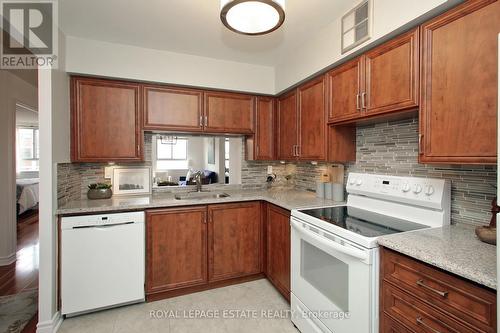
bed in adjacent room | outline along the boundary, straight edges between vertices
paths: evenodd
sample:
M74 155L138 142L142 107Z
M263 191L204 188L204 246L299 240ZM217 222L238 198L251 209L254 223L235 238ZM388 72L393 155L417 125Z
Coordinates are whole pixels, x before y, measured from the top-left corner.
M19 215L27 211L38 207L39 197L39 178L30 178L26 179L16 179L17 187L17 214Z

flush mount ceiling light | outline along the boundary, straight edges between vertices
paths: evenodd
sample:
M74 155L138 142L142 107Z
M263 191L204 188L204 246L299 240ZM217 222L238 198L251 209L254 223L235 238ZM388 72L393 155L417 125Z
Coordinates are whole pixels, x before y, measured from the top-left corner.
M285 17L285 0L221 0L221 8L220 17L223 24L229 29L237 33L248 35L261 35L269 33L277 29L283 24Z

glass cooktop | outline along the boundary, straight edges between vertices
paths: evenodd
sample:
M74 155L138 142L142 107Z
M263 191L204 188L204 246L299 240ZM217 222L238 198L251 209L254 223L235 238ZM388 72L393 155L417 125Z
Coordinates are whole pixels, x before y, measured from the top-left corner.
M326 222L356 233L366 237L373 237L414 230L428 228L428 226L392 217L353 207L343 206L331 207L303 210L299 211L303 213L322 220Z

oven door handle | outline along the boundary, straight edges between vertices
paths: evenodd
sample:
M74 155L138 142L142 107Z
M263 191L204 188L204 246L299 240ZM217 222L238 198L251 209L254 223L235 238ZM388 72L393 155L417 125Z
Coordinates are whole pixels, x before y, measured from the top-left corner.
M364 251L344 246L334 241L328 240L320 236L313 232L308 231L306 228L302 227L300 223L292 219L291 220L291 226L295 229L300 233L311 239L316 242L328 248L330 248L342 253L361 260L367 262L369 258L368 254Z

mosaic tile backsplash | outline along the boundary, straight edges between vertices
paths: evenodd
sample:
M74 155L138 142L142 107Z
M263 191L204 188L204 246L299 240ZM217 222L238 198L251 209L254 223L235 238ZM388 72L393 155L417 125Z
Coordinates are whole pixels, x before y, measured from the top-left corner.
M356 136L357 146L356 162L345 164L345 177L350 172L359 172L448 179L451 181L452 202L452 222L482 225L489 224L491 216L491 202L497 193L495 188L497 176L496 166L440 165L427 165L418 163L418 117L398 121L384 122L358 127ZM310 191L315 191L317 181L322 173L328 168L329 164L323 162L316 165L305 163L286 164L248 161L243 164L243 187L256 188L265 182L267 165L273 165L273 170L278 176L278 184L272 186L279 186L284 183L283 177L291 173L293 178L288 182L297 188Z
M488 224L491 217L491 201L496 194L495 184L497 175L496 166L423 165L418 163L418 117L398 121L386 122L357 127L357 158L355 163L345 164L345 176L350 172L360 172L449 179L452 185L452 219L453 223ZM250 189L266 188L267 166L272 165L277 178L271 187L292 187L304 190L314 191L320 176L330 165L326 163L320 163L316 166L309 163L291 163L242 161L242 187ZM58 169L59 180L58 185L58 197L60 205L72 200L76 200L85 197L87 184L104 180L104 164L59 164ZM151 165L151 135L145 134L145 165Z

